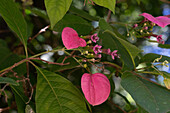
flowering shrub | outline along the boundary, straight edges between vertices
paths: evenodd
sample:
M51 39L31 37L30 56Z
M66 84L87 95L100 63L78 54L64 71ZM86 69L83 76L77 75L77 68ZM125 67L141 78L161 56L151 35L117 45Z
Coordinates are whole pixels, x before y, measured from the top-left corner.
M122 112L125 113L165 113L170 111L170 74L161 69L164 68L169 69L170 58L167 56L150 53L144 55L141 47L144 42L163 48L169 49L168 38L164 37L168 32L168 26L170 23L170 15L155 17L148 13L139 14L138 10L143 11L144 5L147 7L145 11L151 12L145 2L150 3L150 1L141 1L141 4L136 4L141 0L133 1L129 0L128 2L120 0L86 0L82 1L78 0L53 0L44 0L45 4L40 4L40 1L30 0L22 0L17 4L12 0L0 0L0 21L2 28L0 32L1 37L0 44L0 112L37 113L116 113ZM152 5L158 8L159 1L155 0L156 6ZM157 28L164 30L162 32L158 32ZM154 14L158 14L156 9ZM108 10L108 14L104 13ZM136 19L134 15L138 15ZM134 11L134 8L139 9ZM46 10L43 10L45 6ZM132 19L134 21L128 21ZM35 34L39 30L37 34Z

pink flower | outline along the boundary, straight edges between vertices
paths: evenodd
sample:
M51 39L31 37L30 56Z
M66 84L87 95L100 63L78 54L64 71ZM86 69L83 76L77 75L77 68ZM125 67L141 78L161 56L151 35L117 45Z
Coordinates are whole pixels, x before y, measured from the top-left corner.
M99 36L98 38L97 33L96 33L91 36L91 40L96 43L99 39Z
M133 27L134 28L138 27L138 24L134 24Z
M111 54L111 52L110 48L108 49L103 49L102 52L109 55Z
M81 79L81 87L83 92L85 96L85 97L90 104L94 106L97 105L101 104L106 101L109 96L110 92L110 87L111 89L110 83L108 79L104 74L98 73L92 74L87 73L83 74L83 75Z
M101 58L103 56L101 54L97 54L96 53L95 58Z
M101 48L103 47L99 45L95 45L93 48L94 53L97 54L102 52Z
M146 26L142 29L147 30L148 30L148 27Z
M62 40L64 45L67 49L71 49L81 47L85 47L86 45L86 41L78 36L78 33L73 29L69 27L65 27L62 32Z
M143 13L139 15L142 16L143 16L150 21L156 24L161 27L164 27L170 24L170 18L169 18L165 16L154 17L151 15L147 13Z
M118 57L119 58L118 54L117 56L117 51L119 50L113 50L115 51L111 52L111 56L114 61L115 57Z
M162 38L162 35L159 35L155 38L157 38L157 42L163 44L164 44L164 42Z

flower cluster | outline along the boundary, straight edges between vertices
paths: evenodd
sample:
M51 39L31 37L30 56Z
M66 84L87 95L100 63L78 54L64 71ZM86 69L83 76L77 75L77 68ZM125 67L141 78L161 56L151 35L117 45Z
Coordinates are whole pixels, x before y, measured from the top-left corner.
M156 38L158 43L163 44L164 44L164 42L162 36L163 35L156 35L152 33L152 31L153 27L157 25L157 26L164 27L170 24L170 18L169 18L165 16L154 17L151 15L147 13L143 13L139 15L144 17L144 20L143 20L139 23L134 24L131 30L130 29L130 34L133 35L138 38L142 38L142 37L150 39L151 35L152 36ZM129 37L129 34L128 35Z
M145 17L144 21L145 19L145 23L147 21L149 21L161 27L164 27L170 24L170 18L169 18L165 16L154 17L151 15L147 13L143 13L139 15Z
M99 73L92 74L84 73L81 79L81 87L83 92L85 96L85 97L90 104L94 106L102 103L107 100L108 97L110 93L110 87L111 89L110 83L107 77L103 74ZM72 49L80 47L88 47L85 45L90 44L93 42L96 43L98 40L99 42L99 36L98 38L97 33L91 36L91 40L89 40L86 44L86 41L78 36L78 34L74 29L67 27L63 29L62 34L62 39L64 46L68 49ZM97 44L93 48L92 46L93 53L90 54L85 48L84 53L83 52L80 54L84 55L85 54L90 55L96 58L101 58L102 56L98 53L102 53L102 46L101 46ZM104 50L103 52L112 56L112 58L113 60L115 56L118 57L117 52L117 50L116 50L112 52L111 53L110 49L106 49L108 50ZM81 60L84 62L86 62L89 60L86 59ZM96 62L94 58L89 61ZM95 56L93 56L93 54L94 52ZM91 47L87 48L90 49L90 48ZM82 49L83 51L83 48Z
M111 55L111 56L114 61L115 57L119 58L118 54L117 53L118 50L114 50L112 53L109 47L109 49L102 49L102 46L97 44L93 47L93 50L95 54L95 55L97 58L101 58L102 57L100 53L105 53L103 54ZM99 41L99 36L98 38L97 33L96 33L92 35L91 38L92 42L97 43L95 42Z

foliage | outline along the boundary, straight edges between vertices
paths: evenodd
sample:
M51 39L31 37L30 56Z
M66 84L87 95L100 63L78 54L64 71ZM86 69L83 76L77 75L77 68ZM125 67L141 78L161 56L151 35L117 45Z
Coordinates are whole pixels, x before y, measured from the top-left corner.
M161 35L155 34L152 30L156 27L164 27L170 24L170 19L165 16L161 16L158 6L163 3L159 1L145 0L85 0L46 0L42 1L30 0L21 0L21 2L10 0L0 0L0 22L3 26L0 29L0 53L0 112L7 111L11 112L16 110L19 113L109 113L113 112L120 113L134 112L141 113L145 112L154 113L165 113L170 111L170 73L158 69L161 67L169 67L170 57L153 53L143 54L142 46L142 42L147 41L150 43L156 43L160 48L169 49L169 44L164 41ZM157 78L161 76L164 80L161 84ZM153 10L151 11L146 4L152 4ZM117 85L123 87L117 90ZM148 13L141 12L143 10ZM121 79L120 83L117 82ZM122 33L122 28L124 33Z

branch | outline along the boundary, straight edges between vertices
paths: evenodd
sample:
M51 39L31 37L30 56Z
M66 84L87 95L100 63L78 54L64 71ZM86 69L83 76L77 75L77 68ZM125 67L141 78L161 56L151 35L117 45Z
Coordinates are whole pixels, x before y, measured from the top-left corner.
M34 39L40 34L43 32L44 32L51 26L49 25L45 27L40 30L36 35L31 38L32 37L29 38L28 43L32 41Z
M0 88L0 98L2 94L3 91L5 95L5 100L7 103L7 99L8 97L5 91L4 91L7 86L9 86L8 82L1 90Z
M170 4L170 1L164 0L159 0L161 1L165 3L166 3Z
M10 109L10 107L5 107L7 108L0 108L0 113L2 113L2 112Z
M107 17L107 21L108 23L111 17L111 10L109 10L108 13Z
M60 63L50 62L39 58L35 58L29 57L31 58L27 58L20 61L16 63L10 67L7 68L1 71L0 72L1 73L0 76L2 76L8 72L9 71L21 64L25 62L29 62L31 60L40 60L49 64L63 65L68 65L69 63L70 62L63 64L65 63ZM2 72L3 72L3 73L2 74Z

